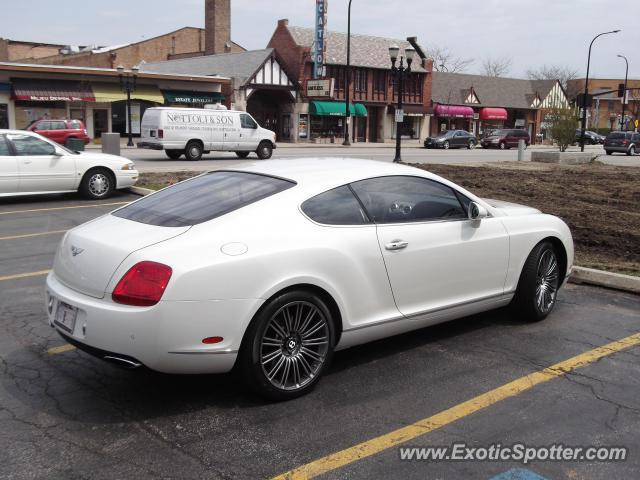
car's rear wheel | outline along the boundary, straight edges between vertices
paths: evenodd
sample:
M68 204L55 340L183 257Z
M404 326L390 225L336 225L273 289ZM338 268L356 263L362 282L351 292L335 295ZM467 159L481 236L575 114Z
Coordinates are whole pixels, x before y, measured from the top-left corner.
M115 188L115 179L110 171L102 168L89 170L82 178L79 189L80 193L87 198L96 200L108 198L113 192Z
M201 159L203 152L203 145L198 141L190 141L186 146L185 152L185 156L187 160L194 161L198 161Z
M236 154L238 158L243 158L241 159L247 158L250 152L246 151L236 151L235 154Z
M473 140L471 140L468 145L468 149L472 149L475 148L476 144L477 143Z
M606 155L612 155L613 152L610 150L606 150Z
M501 142L499 143L499 147L501 150L505 150L507 147L507 146L505 142Z
M450 147L450 143L447 141L446 140L443 144L443 148L445 149L449 149Z
M185 153L184 150L165 150L165 153L170 159L175 160L179 159L179 158Z
M630 155L635 155L635 146L633 145L631 145L627 152L627 155L632 156Z
M528 321L538 321L547 317L554 308L560 284L560 266L556 251L550 242L545 241L537 245L529 255L522 270L513 302L513 306L519 315Z
M335 336L335 330L329 309L321 298L309 292L303 291L291 291L274 298L258 314L246 332L238 361L239 370L247 386L264 397L274 400L285 400L297 397L310 391L317 382L332 358Z
M265 160L271 158L273 151L273 147L270 142L266 141L262 141L259 145L256 151L257 156L261 159Z

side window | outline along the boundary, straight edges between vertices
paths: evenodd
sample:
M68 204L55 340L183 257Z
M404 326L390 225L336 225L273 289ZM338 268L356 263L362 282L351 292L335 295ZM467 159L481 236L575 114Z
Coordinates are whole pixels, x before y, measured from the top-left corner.
M51 124L51 129L54 130L62 130L66 129L66 125L64 121L52 121Z
M11 154L9 147L4 137L5 136L0 136L0 156L10 156Z
M257 125L256 123L249 115L245 114L240 114L241 128L257 129Z
M35 130L50 130L51 128L51 122L47 121L41 121L36 123Z
M418 222L437 220L462 219L466 218L465 211L453 189L447 186L426 178L407 176L389 176L365 180L354 183L352 187L362 202L370 218L377 223L395 223Z
M76 120L73 120L69 122L69 128L79 130L77 129L82 129L81 124L80 122Z
M348 186L343 186L328 191L318 195L304 202L301 207L303 212L310 218L316 222L329 225L361 225L369 223L369 222L359 203Z
M10 135L9 137L15 148L17 155L21 156L40 155L51 155L55 154L55 147L49 143L33 136L16 134L17 135Z

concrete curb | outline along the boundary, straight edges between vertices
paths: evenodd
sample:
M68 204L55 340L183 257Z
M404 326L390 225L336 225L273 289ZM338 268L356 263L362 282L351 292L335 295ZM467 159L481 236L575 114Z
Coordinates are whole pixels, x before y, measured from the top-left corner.
M640 294L640 277L633 276L615 273L594 269L582 267L574 267L568 282L579 284L586 284L604 287L628 292L636 294Z
M134 186L130 186L128 190L137 195L144 196L148 195L155 192L155 190Z

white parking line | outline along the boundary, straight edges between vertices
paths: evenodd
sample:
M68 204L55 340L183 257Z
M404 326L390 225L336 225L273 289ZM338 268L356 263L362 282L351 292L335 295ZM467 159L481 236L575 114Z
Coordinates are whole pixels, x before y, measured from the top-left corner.
M36 233L18 235L10 236L0 237L0 241L7 240L12 240L26 238L41 236L48 235L50 235L64 233L68 230L57 230L55 231L51 231Z
M44 208L38 209L20 210L0 212L0 215L4 215L24 213L41 212L63 210L70 209L93 208L106 206L123 205L131 202L117 202L97 204L83 205L78 205L62 207Z
M51 271L49 270L42 270L44 271L31 272L16 274L5 276L0 276L0 281L7 281L12 280L32 277L46 275Z

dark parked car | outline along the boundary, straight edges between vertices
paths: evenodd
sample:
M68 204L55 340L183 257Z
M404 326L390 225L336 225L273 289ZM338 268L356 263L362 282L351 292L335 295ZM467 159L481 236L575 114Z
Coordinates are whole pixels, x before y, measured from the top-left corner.
M477 138L472 134L464 130L448 130L436 136L427 138L424 142L425 148L441 148L445 149L454 148L474 148L478 142Z
M530 146L530 137L526 130L519 129L500 129L492 132L491 135L482 139L481 144L482 148L494 148L507 149L513 147L517 147L520 139L524 140L526 146Z
M640 133L617 131L615 131L608 134L603 145L607 155L610 155L614 152L624 153L628 155L633 155L640 151Z
M35 132L62 145L67 145L68 139L77 139L81 140L87 145L90 141L84 124L81 120L47 119L34 121L28 128L28 130Z
M591 131L585 130L585 144L589 144L593 145L603 143L603 139L601 142L601 136L596 133ZM581 133L581 129L576 129L575 139L576 143L580 143Z

